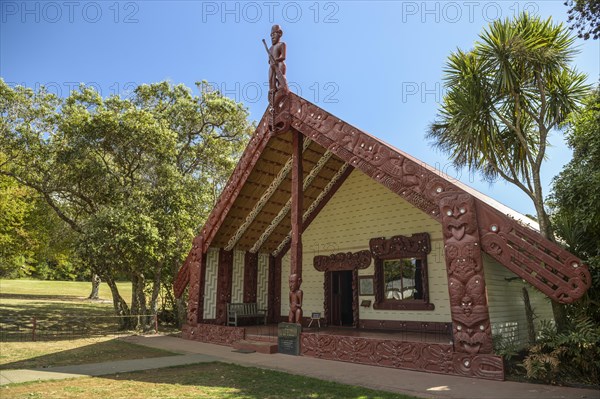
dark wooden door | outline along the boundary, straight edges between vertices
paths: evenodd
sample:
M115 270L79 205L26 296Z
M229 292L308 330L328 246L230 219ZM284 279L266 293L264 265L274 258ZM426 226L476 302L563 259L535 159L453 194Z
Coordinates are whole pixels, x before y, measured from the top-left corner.
M352 301L353 303L352 280L352 271L337 271L335 272L331 272L329 292L328 291L329 303L329 310L328 321L329 325L338 326L352 326L353 322Z

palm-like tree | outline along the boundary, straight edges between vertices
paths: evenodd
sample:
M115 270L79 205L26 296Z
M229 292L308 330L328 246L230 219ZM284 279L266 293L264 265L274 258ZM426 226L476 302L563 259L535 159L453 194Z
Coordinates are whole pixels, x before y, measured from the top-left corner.
M586 76L568 65L576 52L573 45L575 39L562 24L553 24L551 19L544 20L524 14L512 20L495 21L484 30L474 48L467 52L458 50L450 55L445 70L445 83L447 88L437 120L431 125L428 136L436 146L449 154L456 167L466 167L480 172L492 182L499 175L525 192L534 203L541 232L547 239L554 240L550 220L545 209L540 173L546 153L549 133L560 125L572 111L576 110L590 88L585 82Z

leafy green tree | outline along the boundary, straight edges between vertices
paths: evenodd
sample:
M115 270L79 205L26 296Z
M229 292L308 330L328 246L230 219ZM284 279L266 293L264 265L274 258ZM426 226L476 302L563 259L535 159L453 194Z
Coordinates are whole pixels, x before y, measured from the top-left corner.
M165 82L139 86L130 99L114 96L103 100L93 89L82 87L65 99L59 99L41 90L37 92L21 87L11 88L0 81L0 112L3 116L1 145L8 159L0 165L0 174L8 176L37 191L54 211L78 234L78 253L87 263L110 287L116 312L120 315L155 313L158 297L165 283L170 288L173 277L188 249L192 238L204 221L240 154L253 128L247 121L247 112L242 106L214 91L204 90L203 84L199 84L200 96L194 96L184 85L173 86ZM116 285L116 278L127 277L132 283L133 293L130 307L121 296Z
M570 251L576 254L587 262L592 275L592 287L588 292L587 297L588 301L582 304L587 314L593 317L596 322L600 324L600 87L585 101L585 107L580 113L575 113L568 119L569 129L567 136L567 142L573 150L573 158L553 181L553 190L550 200L554 211L552 217L557 233L568 246Z
M568 14L568 21L572 24L571 29L575 29L578 33L578 37L582 38L586 40L590 38L596 39L600 38L600 0L566 0L564 4L569 7Z
M544 195L540 176L548 143L548 135L562 123L572 111L576 110L590 88L585 83L586 76L569 66L575 51L574 38L562 24L553 24L551 19L546 20L522 14L513 20L494 21L480 35L480 39L470 51L457 50L449 56L445 73L445 83L448 90L444 97L437 120L431 125L428 136L438 148L449 154L456 167L466 167L479 172L489 181L493 181L499 176L518 187L531 199L535 207L541 234L553 241L554 237L550 220L544 205ZM555 305L555 317L560 325L564 319L561 308Z

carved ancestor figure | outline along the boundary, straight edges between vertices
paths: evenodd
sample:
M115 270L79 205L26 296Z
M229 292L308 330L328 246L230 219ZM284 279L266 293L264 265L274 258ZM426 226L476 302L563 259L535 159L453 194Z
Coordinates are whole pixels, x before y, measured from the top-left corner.
M300 287L302 280L296 273L290 275L289 279L290 295L289 293L290 307L289 317L288 321L291 323L297 323L301 324L303 312L302 313L303 292Z
M286 66L285 62L286 56L286 46L285 42L280 41L283 33L282 28L278 25L273 25L271 32L271 41L272 45L269 49L269 87L272 92L282 89L287 92L288 87L285 75L286 73Z

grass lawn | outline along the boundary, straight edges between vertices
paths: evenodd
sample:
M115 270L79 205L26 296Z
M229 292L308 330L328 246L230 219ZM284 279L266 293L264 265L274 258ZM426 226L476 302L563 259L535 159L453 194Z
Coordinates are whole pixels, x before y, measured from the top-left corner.
M295 398L330 399L376 399L416 399L414 397L351 386L273 371L220 363L207 363L187 366L120 374L109 376L34 383L14 384L0 388L0 398L91 398L116 399L151 398L155 399L172 398L241 399L284 399Z
M0 302L3 297L23 297L27 299L40 298L44 298L70 300L85 300L91 291L91 282L67 281L49 281L22 279L11 280L5 279L0 279ZM129 303L131 296L131 284L127 282L121 282L117 284L121 296ZM110 290L106 283L101 283L99 294L100 298L109 302L112 307L112 298Z
M2 342L0 354L0 369L13 369L51 367L101 362L115 360L139 359L175 355L175 353L153 348L138 345L118 340L113 337L95 337L66 340L36 342Z
M172 355L172 353L136 345L116 340L114 334L107 336L92 336L104 332L117 332L118 322L114 315L110 291L106 284L102 284L100 292L101 300L95 301L87 300L91 287L90 282L72 282L29 280L0 280L0 369L9 369L58 366L63 365L91 363L115 360L137 359ZM130 283L120 283L119 288L122 294L129 300L131 290ZM36 318L36 341L32 343L32 318Z
M100 332L117 332L119 319L115 317L109 288L103 283L100 290L100 300L87 300L92 285L88 282L76 282L25 280L0 280L0 339L4 341L17 340L32 340L33 319L36 318L36 338L43 339L47 336L73 337L78 334L82 336L90 336ZM124 298L130 299L131 293L131 286L127 283L120 283L119 288Z

